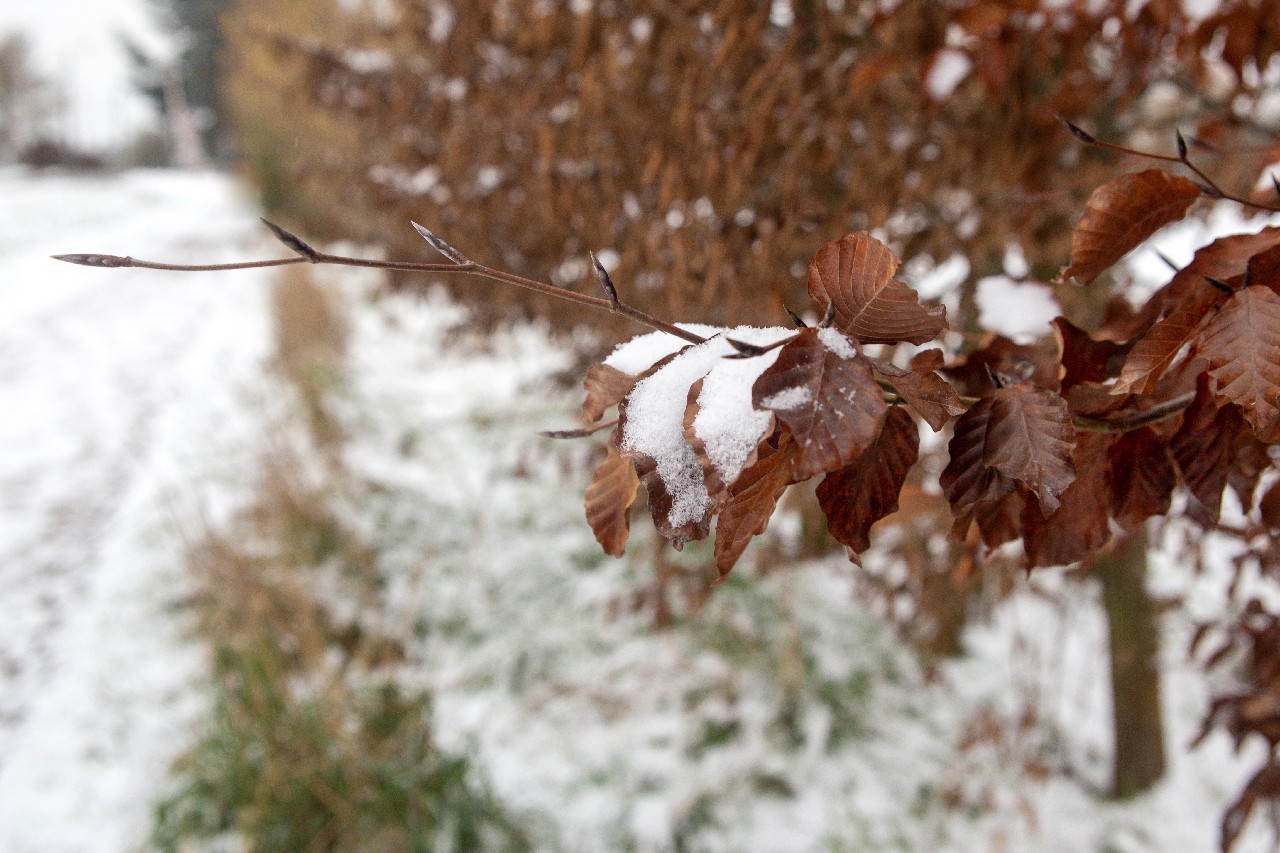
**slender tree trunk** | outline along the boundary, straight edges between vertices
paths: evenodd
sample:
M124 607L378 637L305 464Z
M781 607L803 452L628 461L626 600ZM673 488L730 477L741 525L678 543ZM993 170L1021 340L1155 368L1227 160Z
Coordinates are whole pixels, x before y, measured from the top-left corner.
M1093 567L1102 584L1103 602L1107 615L1110 638L1110 660L1115 742L1112 795L1117 798L1128 798L1147 790L1164 775L1165 758L1160 690L1158 613L1146 589L1147 559L1145 530L1139 529L1110 550L1098 554L1093 561Z

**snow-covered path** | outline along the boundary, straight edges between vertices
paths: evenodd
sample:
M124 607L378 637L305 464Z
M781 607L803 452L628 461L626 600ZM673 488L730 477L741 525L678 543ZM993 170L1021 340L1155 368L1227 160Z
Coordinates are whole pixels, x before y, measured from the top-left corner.
M260 372L269 340L265 272L181 275L141 270L95 270L59 264L46 256L62 252L106 252L177 261L244 259L251 252L273 251L261 236L252 205L227 177L143 171L110 178L38 177L12 171L0 175L0 852L124 849L137 844L149 818L148 796L182 742L180 727L201 704L192 680L200 671L198 651L173 652L181 643L181 525L217 496L194 487L230 473L246 430L246 397Z

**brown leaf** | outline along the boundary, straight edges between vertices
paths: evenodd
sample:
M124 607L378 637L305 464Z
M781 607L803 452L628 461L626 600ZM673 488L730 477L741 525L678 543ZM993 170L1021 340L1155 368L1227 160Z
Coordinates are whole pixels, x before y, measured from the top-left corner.
M1184 414L1182 424L1169 443L1169 449L1182 475L1183 481L1195 498L1200 510L1197 514L1204 519L1216 521L1220 513L1222 496L1231 462L1238 446L1240 434L1245 427L1244 420L1237 407L1230 405L1218 407L1208 391L1207 377L1202 377L1198 395Z
M1273 529L1280 529L1280 480L1270 486L1259 502L1259 509L1262 520L1267 526Z
M639 479L632 461L619 455L611 447L607 456L595 469L586 493L585 507L587 519L598 541L606 553L615 557L622 557L629 532L629 521L630 509L635 500L639 484Z
M1059 386L1060 368L1056 351L1029 345L1018 344L1011 339L991 332L984 339L981 346L941 372L957 383L961 393L968 396L982 397L990 395L995 389L990 374L995 373L1006 385L1029 381L1045 388L1056 390Z
M937 432L952 418L964 412L965 408L959 397L949 383L933 371L935 367L916 368L914 362L911 370L899 370L892 363L873 358L869 359L875 372L885 380L903 399L913 409ZM934 357L927 357L922 363L931 364L935 361ZM925 353L939 353L939 350L926 350Z
M1118 380L1111 390L1116 394L1129 393L1150 394L1154 391L1163 374L1175 360L1186 344L1194 338L1203 325L1209 306L1197 302L1189 304L1152 326L1136 343L1126 358Z
M1058 340L1061 353L1060 359L1063 371L1060 387L1064 390L1083 382L1103 382L1117 371L1130 347L1107 340L1096 340L1063 317L1057 317L1051 322Z
M818 474L836 470L852 462L874 441L882 426L887 407L867 359L853 350L851 342L833 329L805 328L781 348L777 359L753 385L753 403L758 410L770 410L796 440L794 480L802 481Z
M681 550L686 542L705 539L710 534L710 524L713 508L710 503L701 517L679 524L672 524L673 499L657 469L657 461L644 454L631 452L626 455L634 464L640 483L646 490L648 507L656 529L677 550Z
M1172 492L1177 482L1177 475L1167 445L1149 427L1130 431L1119 436L1109 450L1112 513L1118 524L1129 531L1148 518L1166 513L1169 509Z
M1075 477L1072 455L1075 438L1066 401L1058 395L1029 383L1000 388L989 398L992 402L983 451L983 462L1008 477L1024 484L1035 494L1043 511L1048 515L1058 508L1060 497Z
M751 539L765 530L782 494L791 483L796 446L790 436L783 435L776 450L763 441L756 462L744 470L729 488L728 498L722 508L716 525L715 560L720 580L727 576Z
M1063 494L1059 508L1046 518L1035 503L1027 502L1023 518L1023 534L1028 566L1044 566L1067 565L1083 560L1110 540L1108 475L1109 465L1108 451L1116 438L1112 436L1095 433L1080 433L1073 454L1073 461L1077 476Z
M1200 339L1200 353L1209 361L1211 374L1216 381L1216 393L1221 397L1240 406L1248 423L1259 440L1269 443L1280 441L1280 296L1267 287L1251 286L1235 293L1209 321Z
M593 424L601 420L605 411L620 402L640 378L631 376L609 365L601 363L592 365L589 369L583 383L587 394L583 406L583 418L585 423Z
M950 460L940 477L943 493L951 505L955 522L950 534L953 539L964 540L972 522L977 520L985 542L993 547L1020 536L1021 499L1016 481L1003 475L986 464L983 458L993 405L991 397L979 401L955 421L953 436L949 444Z
M1267 287L1280 294L1280 243L1251 257L1247 266L1250 284Z
M1189 207L1200 195L1199 187L1189 180L1157 169L1119 176L1097 188L1090 197L1072 238L1072 264L1061 272L1059 280L1075 277L1081 284L1087 284L1162 227L1183 217Z
M904 283L892 279L900 263L888 247L865 232L858 232L826 244L818 252L808 270L808 293L815 301L824 306L834 303L838 326L865 343L895 343L905 341L920 344L930 341L947 328L944 307L926 308L918 303L918 295Z
M828 530L834 538L856 554L869 548L869 531L873 523L897 511L900 492L908 472L918 457L919 435L915 422L902 406L893 406L889 410L880 434L872 445L851 464L828 474L816 490L817 498L828 522Z

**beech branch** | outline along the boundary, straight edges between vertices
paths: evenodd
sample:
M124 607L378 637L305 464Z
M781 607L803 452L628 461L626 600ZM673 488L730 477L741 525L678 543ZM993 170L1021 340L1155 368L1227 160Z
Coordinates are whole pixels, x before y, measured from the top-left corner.
M1066 119L1058 116L1069 132L1077 139L1087 145L1152 160L1183 165L1199 179L1198 185L1203 195L1210 198L1230 200L1243 206L1270 212L1280 212L1280 204L1269 204L1227 192L1207 173L1190 159L1188 142L1180 131L1175 132L1176 156L1141 150L1100 140ZM1280 183L1272 172L1271 177L1280 199Z
M411 223L421 236L447 259L448 263L430 263L376 260L330 254L316 249L290 232L264 219L264 224L281 243L296 253L296 257L223 264L173 264L135 259L131 257L99 254L67 254L51 256L56 260L79 265L103 268L137 268L181 272L204 272L261 268L307 263L415 272L470 275L497 281L535 291L549 296L621 315L641 324L693 343L703 343L705 338L673 324L663 321L620 301L606 272L604 278L610 298L594 297L486 266L471 260L450 244L419 224ZM604 271L597 261L597 272Z

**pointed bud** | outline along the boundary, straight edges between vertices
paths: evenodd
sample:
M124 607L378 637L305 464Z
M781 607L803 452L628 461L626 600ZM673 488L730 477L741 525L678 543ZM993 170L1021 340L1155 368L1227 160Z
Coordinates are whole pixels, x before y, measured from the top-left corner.
M1220 279L1209 276L1203 276L1204 279L1214 287L1228 295L1233 295L1235 292L1231 285Z
M1159 259L1162 261L1175 273L1180 271L1179 267L1166 255L1157 249L1158 250L1153 250Z
M588 253L602 288L615 309L619 306L620 302L618 295L617 290L608 273L594 253Z
M807 326L803 319L796 314L789 306L783 305L784 309L790 319L797 328L806 328Z
M456 265L465 265L471 263L461 252L426 228L416 222L411 222L412 227L434 248L447 259Z
M1186 141L1179 129L1175 131L1176 144L1179 158L1185 161L1188 155L1188 146Z
M262 217L263 223L281 243L294 252L313 261L317 260L320 253L290 232Z
M133 265L132 258L109 255L93 254L65 254L49 256L53 259L68 263L93 267L110 268L128 267Z
M1059 120L1064 124L1071 134L1081 141L1087 144L1094 144L1097 142L1096 138L1062 116L1058 116Z

